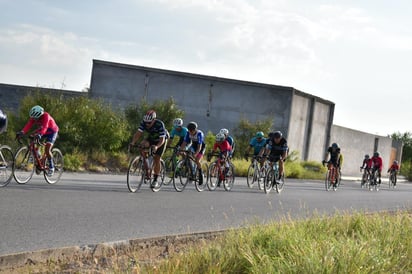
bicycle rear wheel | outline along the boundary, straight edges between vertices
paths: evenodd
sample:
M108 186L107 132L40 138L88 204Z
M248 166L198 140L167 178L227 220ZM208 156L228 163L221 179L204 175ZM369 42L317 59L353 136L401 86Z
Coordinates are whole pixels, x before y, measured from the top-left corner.
M161 165L160 174L158 176L157 180L158 180L156 185L152 185L151 188L152 191L154 192L158 192L161 188L164 183L165 179L165 163L161 158Z
M219 171L216 162L214 162L209 166L208 177L209 177L208 179L207 186L210 191L214 191L217 187L219 179Z
M0 187L3 187L9 184L13 175L13 168L14 156L12 151L10 147L5 145L4 145L0 147Z
M270 193L271 189L272 190L275 178L275 172L272 168L266 175L266 176L264 180L264 190L266 194Z
M333 184L331 180L331 170L327 170L325 178L325 187L326 191L329 191L331 188Z
M185 188L189 181L190 175L191 175L191 171L189 167L186 164L185 160L180 160L176 165L175 173L177 174L177 178L174 179L173 182L174 187L177 192L182 192Z
M17 183L22 184L24 184L28 182L32 177L34 173L35 167L34 160L32 155L28 147L24 146L19 149L16 153L14 158L13 175Z
M134 193L135 192L139 190L144 180L144 172L143 163L140 156L137 156L130 162L127 173L127 184L129 191Z
M53 184L57 183L60 179L62 175L64 167L64 160L62 152L57 148L53 148L52 151L54 167L54 174L49 176L48 172L49 168L49 162L46 158L45 164L44 177L47 183L52 184Z
M173 156L169 156L171 157L166 158L164 162L165 166L165 178L163 184L166 185L170 184L175 178L175 164L174 162L175 160Z
M230 191L233 187L235 179L235 172L234 167L231 163L229 166L229 170L227 172L226 177L225 175L224 187L226 191Z

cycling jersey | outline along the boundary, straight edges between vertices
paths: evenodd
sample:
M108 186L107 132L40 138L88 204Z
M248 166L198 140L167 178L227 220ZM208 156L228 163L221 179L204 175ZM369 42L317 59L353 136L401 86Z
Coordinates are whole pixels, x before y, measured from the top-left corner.
M330 152L330 159L329 161L333 163L335 165L339 166L340 162L339 163L340 157L340 151L341 151L339 147L335 149L334 149L331 147L329 147L327 151L329 154Z
M262 148L265 146L267 138L261 138L261 140L259 140L255 137L254 137L250 140L249 145L250 147L254 149L254 155L258 155Z
M181 130L179 131L175 128L177 127L173 127L172 131L170 133L170 139L173 139L174 137L175 136L179 136L177 137L183 138L185 137L188 131L189 130L185 127L181 127Z
M38 127L36 131L36 133L37 133L43 136L44 135L53 135L59 131L59 127L57 125L55 121L49 113L46 112L45 111L41 117L37 119L31 118L29 120L22 130L23 133L25 134L30 130L33 125L37 125Z
M200 130L196 130L196 133L193 135L191 135L189 131L187 133L184 139L184 142L187 144L191 144L191 146L192 150L196 151L200 145L201 147L200 153L203 154L205 150L206 145L204 141L205 141L204 137L204 133Z
M232 149L233 152L235 147L235 142L233 137L231 136L227 136L226 140L227 140L230 145Z
M142 121L141 123L139 127L138 126L138 131L143 132L145 131L148 132L148 136L147 140L152 144L153 143L159 142L160 138L165 137L163 138L167 139L169 134L165 127L163 122L160 120L156 119L153 125L149 128L145 125L147 124Z
M372 166L372 159L365 159L364 158L363 163L361 167L363 168L370 169Z
M222 153L230 152L232 151L232 147L231 146L227 140L223 140L225 141L219 143L217 142L215 143L213 147L213 151L217 151L216 150L218 147L220 151Z
M379 169L379 171L381 171L383 166L383 162L381 157L379 156L376 157L375 155L374 157L372 157L373 168L375 169Z
M281 141L277 144L270 138L267 139L265 145L270 151L270 155L276 156L280 156L284 153L288 151L288 147L286 139L282 137L280 140Z
M397 164L392 164L388 171L394 170L397 171L399 170L399 165Z

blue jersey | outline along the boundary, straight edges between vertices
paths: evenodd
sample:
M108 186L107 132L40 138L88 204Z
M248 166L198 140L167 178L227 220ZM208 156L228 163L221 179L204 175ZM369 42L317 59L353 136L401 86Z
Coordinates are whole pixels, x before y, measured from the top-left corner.
M180 131L176 130L176 127L173 127L172 131L170 133L170 139L173 139L174 137L175 136L179 136L177 137L183 138L185 137L188 131L189 130L185 127L181 127L181 130Z
M266 142L266 138L261 138L260 142L256 137L253 137L250 141L249 146L250 144L250 147L254 148L254 155L258 155L260 151L263 147L265 147Z
M232 148L232 151L234 151L235 147L235 142L232 136L228 136L226 139L229 143Z
M200 150L204 150L205 146L205 142L204 133L200 130L196 130L198 131L194 134L196 135L191 135L190 132L187 132L184 141L186 144L191 144L191 147L196 151L199 145L203 148Z

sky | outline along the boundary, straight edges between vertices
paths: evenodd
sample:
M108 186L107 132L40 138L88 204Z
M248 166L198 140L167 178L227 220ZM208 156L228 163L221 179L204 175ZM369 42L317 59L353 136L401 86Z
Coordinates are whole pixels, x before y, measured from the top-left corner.
M249 81L292 87L335 103L334 124L366 132L385 136L397 132L411 132L412 64L412 0L328 0L119 0L115 1L105 0L0 0L0 83L82 91L89 87L93 59Z

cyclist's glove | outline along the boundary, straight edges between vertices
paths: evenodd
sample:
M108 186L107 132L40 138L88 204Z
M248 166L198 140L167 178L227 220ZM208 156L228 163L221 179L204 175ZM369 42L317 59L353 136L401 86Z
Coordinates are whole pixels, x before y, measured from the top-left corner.
M16 132L16 139L18 139L22 138L24 134L23 131L18 131L20 132Z

